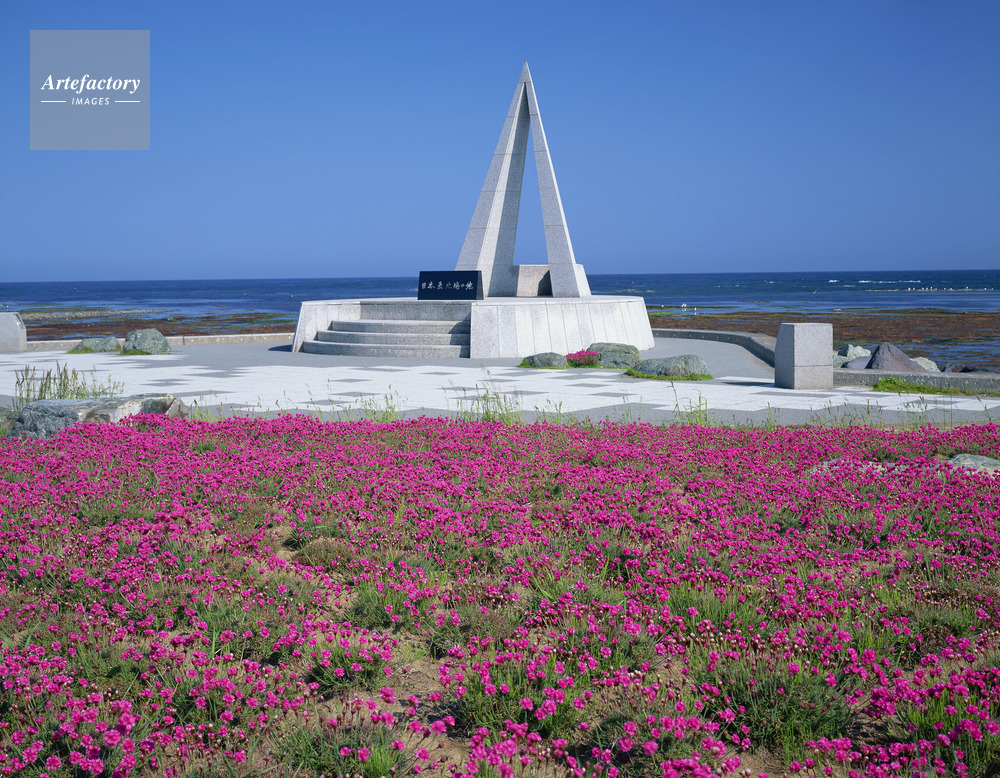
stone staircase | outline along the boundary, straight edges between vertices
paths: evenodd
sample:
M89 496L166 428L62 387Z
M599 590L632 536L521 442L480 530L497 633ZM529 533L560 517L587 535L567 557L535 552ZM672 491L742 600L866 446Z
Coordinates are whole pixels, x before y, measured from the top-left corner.
M313 339L302 342L301 350L308 353L369 357L404 358L457 358L470 356L470 323L467 309L449 310L450 306L424 306L412 309L407 305L361 305L361 319L330 322L328 329L318 331ZM432 311L449 318L429 319L425 317ZM422 318L405 318L416 313Z

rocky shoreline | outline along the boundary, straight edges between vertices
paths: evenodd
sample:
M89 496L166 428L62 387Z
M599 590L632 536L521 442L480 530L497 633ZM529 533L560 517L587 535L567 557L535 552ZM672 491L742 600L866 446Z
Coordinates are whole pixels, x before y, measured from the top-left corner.
M26 323L34 322L63 321L97 319L108 319L145 316L168 313L169 309L103 309L62 310L58 311L32 310L20 312L21 319Z

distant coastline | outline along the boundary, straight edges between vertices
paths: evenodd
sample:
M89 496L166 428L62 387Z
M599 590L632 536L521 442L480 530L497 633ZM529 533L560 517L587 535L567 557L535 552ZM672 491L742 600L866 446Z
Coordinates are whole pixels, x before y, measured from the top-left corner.
M763 273L588 274L594 294L632 294L644 297L647 305L693 309L718 308L751 311L791 311L814 312L873 307L900 309L915 307L954 310L1000 311L1000 271L916 271ZM0 287L0 310L95 309L156 311L159 318L262 313L296 315L303 300L416 296L416 275L391 278L260 279L7 283ZM877 292L877 302L869 292Z
M593 293L635 294L645 297L654 329L711 329L776 334L781 321L830 321L834 326L835 341L873 345L885 340L942 363L957 362L1000 370L1000 271L937 271L920 273L700 274L590 276ZM271 334L293 332L301 300L416 295L416 279L356 279L315 279L77 283L67 282L9 285L0 290L0 309L22 310L30 341L70 339L109 334L121 337L129 330L155 326L167 335Z

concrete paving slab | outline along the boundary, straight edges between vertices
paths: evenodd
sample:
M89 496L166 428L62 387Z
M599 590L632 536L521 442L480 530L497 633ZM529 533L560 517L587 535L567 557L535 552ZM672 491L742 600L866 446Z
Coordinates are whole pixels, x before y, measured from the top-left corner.
M772 368L740 346L709 341L657 337L655 347L642 355L651 358L693 353L704 358L716 379L702 382L670 382L629 378L616 370L536 370L517 368L518 360L393 360L291 353L288 346L259 343L188 345L170 354L145 357L36 351L0 355L0 403L14 395L16 371L30 365L43 372L62 364L82 372L93 382L122 382L125 393L169 391L200 407L220 407L227 412L272 414L280 410L308 412L343 418L391 405L405 416L474 414L488 394L500 399L527 422L536 419L642 420L655 423L706 418L726 424L903 423L1000 422L1000 398L950 397L875 393L862 386L807 392L774 388Z

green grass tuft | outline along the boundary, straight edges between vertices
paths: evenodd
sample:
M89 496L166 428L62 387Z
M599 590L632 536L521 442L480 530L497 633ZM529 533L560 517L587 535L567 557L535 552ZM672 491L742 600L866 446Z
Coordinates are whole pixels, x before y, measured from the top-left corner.
M121 354L126 356L133 355L138 355L142 356L147 355L153 355L152 353L144 350L137 349L131 348L126 349L122 349ZM168 350L164 352L157 352L160 353L172 353L172 350Z
M18 412L28 403L45 399L80 399L104 397L111 397L122 392L124 385L109 379L107 383L98 381L93 372L87 374L57 363L55 368L41 372L35 367L27 366L22 370L15 371L15 394L12 406L13 412Z
M709 374L694 374L672 375L668 376L644 373L638 371L634 368L628 368L624 373L630 377L657 380L676 381L695 381L710 380L714 377Z
M872 387L873 391L892 393L901 393L922 394L984 397L1000 397L1000 392L994 391L972 391L950 386L939 386L901 379L893 377L882 378Z

